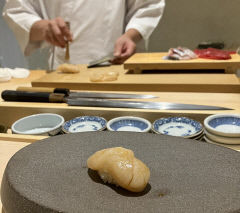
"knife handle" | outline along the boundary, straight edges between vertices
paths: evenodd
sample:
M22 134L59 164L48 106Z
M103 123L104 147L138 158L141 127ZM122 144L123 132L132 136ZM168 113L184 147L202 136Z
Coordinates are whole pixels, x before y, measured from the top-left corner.
M70 90L66 88L56 88L40 87L19 87L15 90L19 91L32 92L41 92L56 93L61 93L66 95L67 97L70 93Z
M40 102L57 103L61 103L65 102L65 98L64 100L65 94L58 93L40 92L34 92L20 91L8 90L4 90L1 95L3 100L8 101L28 102Z

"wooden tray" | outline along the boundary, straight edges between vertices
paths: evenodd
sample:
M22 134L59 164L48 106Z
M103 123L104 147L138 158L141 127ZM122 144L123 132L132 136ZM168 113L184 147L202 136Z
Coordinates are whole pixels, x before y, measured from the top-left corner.
M222 111L218 110L209 110L211 111L203 110L161 110L139 109L115 108L91 107L69 106L64 103L35 103L13 102L0 102L0 115L1 113L0 124L10 128L11 126L16 120L28 115L40 113L56 113L61 115L67 120L83 115L90 115L101 116L109 120L115 117L122 116L137 116L145 118L152 122L157 119L161 117L176 116L183 116L190 117L197 120L202 122L208 115L220 113L240 113L240 93L233 93L235 94L227 93L179 93L181 92L175 93L164 92L160 93L145 93L158 96L159 98L144 100L145 101L166 102L191 104L208 105L218 106L223 107L232 108L233 110Z
M228 60L217 60L205 59L181 60L182 61L165 60L161 59L168 54L166 53L136 53L124 63L124 68L129 70L133 70L136 72L138 72L142 70L169 70L167 71L176 70L225 70L225 73L235 73L235 72L239 67L240 69L240 55L236 54L232 54L232 59Z
M183 74L179 73L165 74L131 74L121 66L115 66L96 68L87 69L87 65L81 65L81 72L77 74L66 74L55 72L48 74L36 80L32 80L32 87L56 87L73 89L80 90L112 91L147 91L151 92L155 91L168 92L218 92L231 93L240 92L240 79L234 74L215 74L211 73L207 74L199 73L200 74L193 73ZM110 82L101 82L99 83L90 81L90 76L91 72L102 71L108 71L112 70L117 71L120 73L118 80Z

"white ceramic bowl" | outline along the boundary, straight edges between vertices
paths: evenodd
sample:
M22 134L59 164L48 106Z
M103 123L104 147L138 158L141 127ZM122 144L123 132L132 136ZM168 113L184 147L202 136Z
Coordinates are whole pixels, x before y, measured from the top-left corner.
M64 118L61 116L57 114L47 113L42 113L40 114L36 114L22 118L13 123L11 127L13 133L17 134L40 135L55 135L59 133L64 122Z
M207 138L215 142L227 144L240 144L240 136L239 138L235 137L226 137L213 134L209 132L205 129L204 131L206 136L207 136Z
M219 143L211 140L212 139L210 139L205 135L203 138L205 142L213 144L220 146L226 147L227 148L236 149L236 145L228 144Z
M240 114L215 114L217 115L212 115L207 117L204 121L204 126L207 131L216 135L228 137L240 137Z
M138 117L128 116L124 116L122 117L118 117L108 121L107 125L107 129L111 131L121 131L138 132L149 132L151 128L151 124L148 120Z

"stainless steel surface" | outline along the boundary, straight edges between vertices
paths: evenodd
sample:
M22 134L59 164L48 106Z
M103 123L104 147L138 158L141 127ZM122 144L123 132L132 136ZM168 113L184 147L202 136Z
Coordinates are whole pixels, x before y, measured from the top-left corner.
M232 110L229 108L214 106L201 105L189 104L172 103L164 102L147 102L129 101L109 100L101 99L81 98L70 99L66 98L66 101L69 105L74 106L89 106L100 107L121 108L126 108L147 109L168 110Z
M94 67L100 65L110 65L110 63L106 64L106 62L108 62L114 58L115 57L111 54L106 56L105 56L97 60L92 61L88 64L88 68Z
M55 47L53 44L52 49L52 56L51 60L50 69L46 72L49 73L54 71L54 67L55 53Z
M99 93L91 92L71 92L68 97L69 98L93 98L110 99L147 99L156 98L158 97L153 95L137 94L132 94L114 93L103 93L97 92Z

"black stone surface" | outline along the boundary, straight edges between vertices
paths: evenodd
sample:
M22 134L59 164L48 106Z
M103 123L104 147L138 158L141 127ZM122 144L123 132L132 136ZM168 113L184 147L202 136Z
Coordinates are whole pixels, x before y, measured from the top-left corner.
M6 213L76 212L134 212L193 213L197 212L202 213L240 212L240 153L226 148L193 140L147 133L92 132L62 135L43 140L30 145L17 152L10 160L5 171L1 188L1 198ZM98 150L118 146L132 149L137 157L147 164L151 171L151 175L149 184L144 192L136 194L128 192L118 187L103 184L96 173L87 169L86 162L89 156Z

